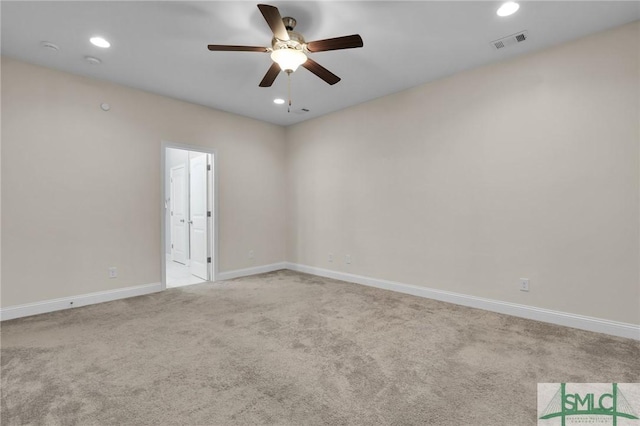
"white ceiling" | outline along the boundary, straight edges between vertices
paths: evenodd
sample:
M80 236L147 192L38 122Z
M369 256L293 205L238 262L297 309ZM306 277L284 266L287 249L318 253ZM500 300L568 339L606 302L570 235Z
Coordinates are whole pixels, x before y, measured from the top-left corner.
M281 125L289 125L485 64L507 59L640 19L640 3L609 1L521 1L521 9L511 17L499 18L495 12L501 3L497 1L408 2L386 1L307 1L289 2L264 0L279 8L282 16L292 16L299 22L296 28L308 41L358 33L364 40L364 48L311 54L312 58L342 78L341 82L331 87L302 67L291 76L293 110L308 108L308 113L287 113L287 105L274 105L273 98L287 98L287 77L282 73L271 88L259 88L258 84L271 64L269 54L249 52L209 52L206 44L228 44L269 46L272 34L254 2L84 1L57 2L1 1L1 54L36 64L106 80ZM489 42L523 30L530 31L526 42L498 51L493 49ZM108 50L90 45L89 37L101 34L113 44ZM51 41L60 47L58 53L42 48L41 41ZM87 54L103 60L102 65L91 65L83 59Z

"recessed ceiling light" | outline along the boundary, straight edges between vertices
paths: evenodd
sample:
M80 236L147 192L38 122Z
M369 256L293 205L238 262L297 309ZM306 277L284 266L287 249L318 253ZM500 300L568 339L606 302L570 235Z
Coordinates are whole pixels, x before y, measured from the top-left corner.
M84 60L92 65L97 65L101 64L102 61L98 58L97 58L90 56L85 56Z
M41 47L48 49L52 51L58 51L59 49L59 47L55 44L47 41L43 41L40 43Z
M104 48L108 48L110 47L110 43L108 41L101 37L96 36L90 38L90 42L94 45L98 47Z
M276 104L284 104L285 102L285 100L280 98L277 98L272 101Z
M515 13L519 8L519 4L511 1L505 3L496 11L497 15L503 17L511 15Z

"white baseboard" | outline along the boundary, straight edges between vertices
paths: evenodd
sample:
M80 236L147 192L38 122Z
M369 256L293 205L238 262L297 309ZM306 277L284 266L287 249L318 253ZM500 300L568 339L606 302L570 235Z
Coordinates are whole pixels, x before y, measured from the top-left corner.
M0 321L8 320L67 309L110 301L148 294L161 291L162 290L161 283L149 284L119 289L49 300L21 305L7 307L0 309ZM228 280L234 278L270 272L282 269L286 269L286 262L281 262L272 264L243 269L224 272L218 274L215 280Z
M219 273L216 280L225 280L286 269L339 280L456 304L514 316L595 332L633 339L640 340L640 325L619 322L512 303L483 298L396 282L378 279L287 262L271 264ZM13 319L72 308L154 293L162 290L160 282L144 285L37 302L0 309L0 321Z
M292 270L310 274L369 286L451 303L524 318L579 329L633 339L640 340L640 325L618 322L523 305L472 296L396 282L367 277L292 263L286 263L286 268Z
M161 291L161 283L153 283L149 284L136 286L81 295L55 299L4 308L0 309L0 321L8 320L67 309L116 300L153 293Z
M242 269L223 272L219 272L216 277L216 281L229 280L235 278L253 275L270 272L283 269L287 269L287 264L288 263L284 262L277 263L265 265Z

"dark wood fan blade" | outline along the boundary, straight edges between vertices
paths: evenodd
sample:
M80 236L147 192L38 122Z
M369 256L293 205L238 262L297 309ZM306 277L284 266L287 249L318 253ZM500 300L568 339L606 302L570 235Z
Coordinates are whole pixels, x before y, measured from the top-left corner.
M208 45L208 49L211 51L235 51L258 52L268 52L268 49L266 47L244 46L220 45Z
M311 52L316 52L346 49L363 47L363 40L359 34L352 35L315 41L307 43L307 49Z
M276 7L264 4L258 4L258 7L270 28L277 39L285 41L289 41L289 36L278 9Z
M308 59L301 65L326 82L331 85L335 84L341 80L340 78L310 58L306 58Z
M274 61L263 78L259 85L259 87L270 87L273 83L280 72L281 71L280 66L276 63Z

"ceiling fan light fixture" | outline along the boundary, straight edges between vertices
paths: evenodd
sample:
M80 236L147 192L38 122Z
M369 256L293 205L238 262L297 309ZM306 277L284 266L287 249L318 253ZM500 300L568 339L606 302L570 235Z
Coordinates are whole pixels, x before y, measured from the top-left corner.
M282 18L277 7L260 3L257 6L273 34L270 47L226 45L209 44L207 47L209 51L267 52L271 52L270 54L272 61L266 73L260 82L258 87L271 87L282 70L289 76L301 65L306 69L330 85L338 83L341 79L306 55L310 53L363 47L363 41L360 35L356 34L319 40L307 43L302 35L294 31L296 20L290 17ZM291 101L289 97L289 106L291 106Z
M271 59L278 64L283 71L288 72L294 72L302 64L307 61L307 57L302 50L292 48L288 48L283 48L274 50L271 54Z

